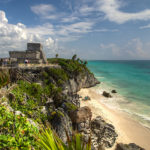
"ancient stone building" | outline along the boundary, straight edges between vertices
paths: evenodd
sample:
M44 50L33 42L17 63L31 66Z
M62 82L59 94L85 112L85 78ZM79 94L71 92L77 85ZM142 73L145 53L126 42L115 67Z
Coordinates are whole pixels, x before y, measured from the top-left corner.
M47 60L45 55L43 51L43 46L39 43L27 43L27 50L25 51L11 51L9 52L10 58L11 59L16 59L17 61L17 63L24 63L26 59L30 62L29 63L37 64L46 63L47 63Z

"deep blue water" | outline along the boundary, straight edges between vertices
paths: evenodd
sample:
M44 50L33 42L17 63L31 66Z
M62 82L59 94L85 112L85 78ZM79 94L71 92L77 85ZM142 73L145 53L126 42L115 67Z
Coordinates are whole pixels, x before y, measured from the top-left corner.
M139 107L146 106L150 106L150 60L144 61L145 60L141 61L89 61L88 63L88 67L95 75L98 79L98 80L103 82L105 83L113 89L116 89L118 92L120 94L126 99L131 102L135 103L142 104L142 106L138 105L136 106ZM145 114L149 114L150 115L150 109L143 107L143 110L141 107L140 111ZM146 117L150 117L150 116L149 116Z

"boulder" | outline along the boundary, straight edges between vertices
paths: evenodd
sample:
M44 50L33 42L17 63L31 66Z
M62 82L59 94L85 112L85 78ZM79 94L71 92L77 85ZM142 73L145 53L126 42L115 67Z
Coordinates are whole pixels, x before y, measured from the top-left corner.
M99 145L97 146L104 146L105 148L109 148L113 146L116 140L117 135L118 136L113 125L107 123L99 116L97 117L93 120L92 119L91 126L92 134L92 138L96 140L93 141Z
M142 148L134 143L126 144L118 143L115 150L144 150L146 149Z
M70 116L73 123L77 124L83 122L87 122L85 121L89 119L90 121L92 117L92 113L90 108L86 106L84 107L82 107L73 112L72 112Z
M50 122L52 126L52 128L56 131L57 135L61 138L64 143L67 143L67 133L70 138L72 135L72 123L69 117L63 110L64 109L58 108L58 109L54 111L52 115L53 117Z
M116 90L112 90L111 93L117 93L117 91Z
M105 97L110 98L113 97L109 94L111 93L109 93L105 91L104 90L103 95Z

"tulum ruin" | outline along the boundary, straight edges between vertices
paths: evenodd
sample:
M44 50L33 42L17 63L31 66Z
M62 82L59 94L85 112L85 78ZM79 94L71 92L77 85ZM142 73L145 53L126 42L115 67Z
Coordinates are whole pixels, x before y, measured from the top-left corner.
M10 60L16 59L17 63L24 63L26 59L30 61L28 62L32 64L34 63L35 64L42 64L40 63L46 64L47 62L47 60L45 55L43 51L43 48L42 44L38 43L27 43L27 50L25 51L9 51Z

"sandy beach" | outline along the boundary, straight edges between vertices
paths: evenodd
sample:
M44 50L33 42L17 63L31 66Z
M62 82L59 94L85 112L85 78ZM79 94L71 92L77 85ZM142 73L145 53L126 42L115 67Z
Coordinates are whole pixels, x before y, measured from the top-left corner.
M90 89L82 89L77 93L81 96L84 97L88 95L91 99L92 100L84 101L81 100L81 107L86 106L90 107L92 111L93 116L91 117L94 118L99 115L101 116L109 123L113 124L118 134L118 137L116 143L117 143L121 142L125 144L134 143L146 149L146 150L150 150L150 130L131 118L130 117L127 113L117 110L110 108L101 102L102 98L103 99L105 98L100 94L96 93L93 88L88 88ZM112 149L114 149L115 145L114 146Z

